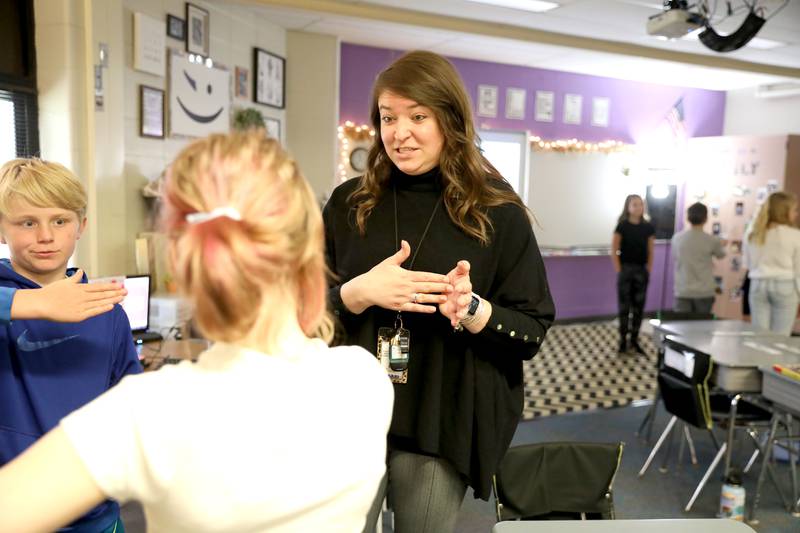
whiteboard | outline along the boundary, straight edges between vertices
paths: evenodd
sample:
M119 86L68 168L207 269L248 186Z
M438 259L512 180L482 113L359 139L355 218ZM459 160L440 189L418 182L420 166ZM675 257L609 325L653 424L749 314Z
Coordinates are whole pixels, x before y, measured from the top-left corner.
M628 194L640 194L644 198L645 188L642 181L622 173L628 164L625 153L564 153L530 150L529 188L527 204L539 223L534 229L540 246L555 247L609 246L618 218L622 211L625 198Z

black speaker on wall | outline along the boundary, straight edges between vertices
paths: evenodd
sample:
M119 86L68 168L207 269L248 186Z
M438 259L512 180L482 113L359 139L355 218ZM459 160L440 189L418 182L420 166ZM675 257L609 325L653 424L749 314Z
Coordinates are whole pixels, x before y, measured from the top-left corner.
M655 228L655 239L670 239L675 231L677 189L677 185L648 185L646 191L646 197L647 211L650 217L650 221Z

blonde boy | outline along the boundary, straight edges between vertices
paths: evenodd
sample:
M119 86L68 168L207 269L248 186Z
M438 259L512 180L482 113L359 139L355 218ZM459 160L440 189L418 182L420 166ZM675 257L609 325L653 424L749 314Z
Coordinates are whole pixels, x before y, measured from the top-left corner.
M10 248L10 259L0 259L0 466L9 462L56 425L63 417L92 400L114 385L125 375L141 371L127 318L123 310L112 303L119 301L120 291L106 285L96 290L90 289L82 272L66 266L86 225L86 193L78 179L67 169L59 164L35 159L15 159L0 167L0 240ZM92 532L121 531L118 503L107 500L70 526L70 532ZM52 297L44 306L42 299Z

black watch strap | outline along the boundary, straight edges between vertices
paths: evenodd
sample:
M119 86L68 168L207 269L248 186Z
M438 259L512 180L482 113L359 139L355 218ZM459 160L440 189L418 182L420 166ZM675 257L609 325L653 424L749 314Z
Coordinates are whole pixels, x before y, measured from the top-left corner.
M472 297L467 313L470 316L474 316L477 311L481 301L480 297L476 294L472 292Z

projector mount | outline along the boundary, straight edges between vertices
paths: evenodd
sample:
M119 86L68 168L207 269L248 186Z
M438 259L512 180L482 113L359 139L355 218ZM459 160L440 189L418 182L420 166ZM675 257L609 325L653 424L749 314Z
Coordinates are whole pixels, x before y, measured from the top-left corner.
M716 12L721 2L714 0L711 9L708 0L699 1L691 4L686 0L663 0L664 11L648 18L646 31L651 35L673 39L680 38L696 30L703 28L697 37L705 46L717 52L729 52L743 47L754 37L768 19L773 17L788 4L789 0L785 0L778 6L774 0L753 0L725 1L725 14L717 17ZM730 17L738 14L747 9L747 15L740 27L728 35L721 35L712 27ZM767 11L771 12L767 17Z

